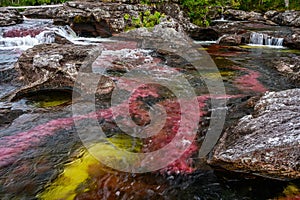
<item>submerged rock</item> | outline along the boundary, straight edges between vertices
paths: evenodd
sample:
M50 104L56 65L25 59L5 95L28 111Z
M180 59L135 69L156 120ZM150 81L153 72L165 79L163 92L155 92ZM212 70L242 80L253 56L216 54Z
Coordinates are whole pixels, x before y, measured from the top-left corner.
M286 179L295 179L300 178L300 108L299 103L300 93L300 89L291 89L286 91L266 93L258 102L254 108L254 114L246 116L239 120L238 124L234 127L226 131L219 141L209 161L210 164L222 167L226 169L252 173L273 178Z
M21 14L15 9L0 8L0 26L8 26L17 24L22 22L23 20L23 18Z

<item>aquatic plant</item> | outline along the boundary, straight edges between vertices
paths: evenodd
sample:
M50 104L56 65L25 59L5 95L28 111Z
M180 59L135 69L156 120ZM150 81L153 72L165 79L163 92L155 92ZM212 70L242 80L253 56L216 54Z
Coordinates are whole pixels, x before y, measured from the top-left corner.
M114 159L121 160L126 160L126 162L134 162L135 160L129 157L125 152L128 151L132 151L139 152L141 148L141 143L135 139L125 135L117 135L107 139L102 142L94 144L88 149L83 149L82 156L75 160L71 162L66 164L64 170L54 182L49 185L43 192L37 195L38 198L47 200L50 199L64 199L69 200L73 199L79 193L85 192L90 189L84 185L88 185L89 179L91 179L90 172L98 174L107 174L113 170L101 164L98 159L92 156L96 154L102 157L104 157L114 163ZM124 150L124 153L119 151L117 152L115 147L117 147ZM82 190L80 188L86 188Z

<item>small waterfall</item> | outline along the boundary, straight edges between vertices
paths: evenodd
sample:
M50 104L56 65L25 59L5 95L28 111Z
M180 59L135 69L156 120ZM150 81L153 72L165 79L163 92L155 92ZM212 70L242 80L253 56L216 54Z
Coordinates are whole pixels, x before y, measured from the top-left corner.
M282 46L283 44L284 38L280 38L272 37L266 34L260 33L252 32L250 36L250 45L263 45L277 47L284 47Z
M77 37L76 33L68 26L53 26L51 27L45 27L43 32L42 30L39 34L38 34L34 36L30 35L31 34L21 37L8 37L2 36L4 35L0 33L0 49L22 49L24 50L32 47L39 44L47 43L51 43L55 42L55 38L57 34L58 35L66 39L75 44L87 45L92 43L96 43L108 41L112 41L111 40L102 38L91 38ZM20 30L15 30L18 31Z
M32 37L29 35L28 35L24 37L0 37L0 48L3 49L8 49L17 48L24 49L29 48L35 45L45 43L53 43L55 40L55 35L53 32L49 31L44 31L33 37Z

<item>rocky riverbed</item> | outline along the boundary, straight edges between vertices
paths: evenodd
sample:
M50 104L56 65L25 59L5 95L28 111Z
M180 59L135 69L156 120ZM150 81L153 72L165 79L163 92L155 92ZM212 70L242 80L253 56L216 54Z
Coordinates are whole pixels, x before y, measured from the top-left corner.
M235 199L254 198L250 190L244 194L230 185L229 181L224 184L223 179L235 180L237 174L228 177L214 174L218 167L231 171L248 173L255 180L261 181L257 176L285 180L299 180L299 174L300 112L299 107L299 59L298 50L253 48L249 46L237 46L249 42L251 32L261 30L275 37L280 37L276 30L284 30L285 44L291 43L297 49L297 17L289 18L287 12L269 12L264 14L231 10L224 11L226 18L238 21L230 21L207 28L200 28L190 23L176 3L168 2L157 8L125 2L106 3L102 2L67 2L63 7L26 9L22 14L28 17L51 18L58 24L67 24L73 27L76 32L83 35L108 37L115 35L109 41L87 45L75 45L59 36L55 38L57 43L37 45L23 52L14 66L1 69L1 83L5 92L1 99L0 109L1 135L0 173L1 179L0 197L6 199L17 198L50 197L65 198L69 195L78 199L110 197L115 199L121 197L128 198L141 197L154 198L179 197L190 199L195 197ZM167 165L161 170L136 176L130 173L123 173L106 168L91 158L87 152L91 147L82 148L82 143L77 132L78 128L92 132L99 129L88 130L90 120L97 120L109 139L97 143L95 147L109 157L118 157L107 143L111 141L129 151L136 152L154 151L171 142L178 130L182 115L193 121L199 120L196 139L189 141L189 136L184 138L185 143L190 145L179 159ZM152 123L152 110L157 109L156 105L166 108L167 116L166 123L157 136L139 140L134 137L124 137L124 131L117 125L115 120L128 125L126 114L126 100L122 98L117 101L121 104L113 107L108 99L116 88L120 90L124 96L131 94L129 101L130 118L141 127ZM140 80L125 75L132 70L142 71L144 75L153 71L152 76L158 77L162 80L176 78L176 72L181 72L195 91L196 110L185 96L176 97L168 88L151 84L145 84L133 91L131 86ZM228 112L222 136L212 152L208 161L195 159L209 129L209 122L215 119L210 114L221 107L213 108L212 102L226 99ZM151 29L141 28L124 33L125 27L133 25L124 18L125 13L137 17L139 12L155 9L166 14L166 18L161 20L160 24ZM204 80L212 80L216 81L222 79L227 93L210 94ZM194 57L181 57L173 49L187 55L197 54L206 64L200 65L201 77L189 59ZM202 46L195 44L189 37L204 40L216 40L219 36L223 36L218 45ZM72 115L73 105L77 105L87 113ZM80 180L74 180L67 174L73 170L82 175ZM188 105L184 111L179 110L178 98ZM277 194L266 193L261 198L275 198ZM219 71L213 71L209 62L216 63ZM176 82L172 84L179 90L184 82ZM193 126L189 123L183 131L193 130ZM277 182L271 182L279 193L283 186L276 187ZM263 189L252 184L251 189L260 191ZM178 149L174 144L172 154L176 155ZM11 90L4 88L9 84L13 86ZM96 139L87 135L87 141ZM139 128L132 131L139 135ZM131 159L125 156L128 163L132 163ZM163 157L158 159L161 163L165 162ZM226 194L232 190L236 191L230 195ZM65 193L58 192L65 187ZM238 183L245 181L244 176ZM203 187L203 193L198 190ZM298 16L297 12L292 16Z

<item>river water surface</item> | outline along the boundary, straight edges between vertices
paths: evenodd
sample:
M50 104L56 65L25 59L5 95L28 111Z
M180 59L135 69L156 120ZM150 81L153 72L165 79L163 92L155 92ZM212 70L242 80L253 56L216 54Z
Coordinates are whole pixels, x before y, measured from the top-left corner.
M108 75L116 81L123 75L125 71L110 69L110 63L132 64L134 62L144 62L149 58L155 65L146 65L146 70L154 68L162 73L169 73L158 64L163 61L154 53L148 50L134 50L130 45L121 47L120 43L111 44L109 40L77 38L72 31L65 27L55 27L50 20L26 20L23 24L4 28L0 28L0 67L2 80L0 80L1 114L7 111L17 113L14 121L6 124L5 118L1 116L0 137L0 199L159 199L229 199L275 199L283 195L284 189L289 185L294 184L299 186L299 182L286 182L271 180L246 174L229 172L209 166L196 159L199 146L207 129L210 117L210 98L205 85L198 74L185 64L176 68L187 78L195 90L199 104L201 121L199 125L198 135L195 141L179 160L165 168L155 172L140 174L134 174L116 171L101 164L91 156L83 146L74 126L74 120L79 120L79 126L85 127L88 119L98 119L101 126L105 133L109 138L90 147L109 158L124 159L126 155L116 155L115 151L107 142L112 142L116 146L130 152L146 152L158 149L170 141L176 133L180 115L179 106L173 94L166 88L156 85L144 85L134 92L131 97L131 116L137 124L142 126L149 123L149 111L154 104L160 104L166 108L168 116L166 123L159 136L143 140L126 135L115 125L107 100L103 100L97 107L97 111L78 118L72 117L71 104L72 93L58 92L49 92L41 93L9 103L4 96L20 86L5 79L3 71L10 69L24 50L36 44L53 42L53 30L58 30L72 40L78 43L106 43L107 48L93 65L94 72ZM235 48L224 47L213 44L204 47L213 59L219 70L225 86L228 101L228 113L226 126L230 125L248 112L244 110L234 113L230 113L231 108L235 108L242 105L250 97L259 96L268 91L277 91L297 87L270 67L270 63L274 58L299 56L300 51L281 48L242 46ZM125 89L129 83L123 82L124 93L132 92ZM206 76L214 77L216 74L206 72ZM117 116L122 118L121 111Z

